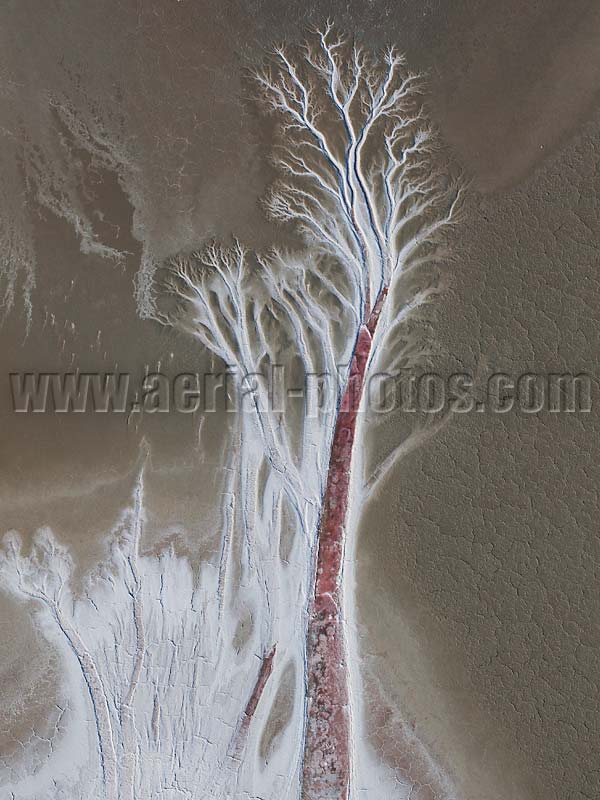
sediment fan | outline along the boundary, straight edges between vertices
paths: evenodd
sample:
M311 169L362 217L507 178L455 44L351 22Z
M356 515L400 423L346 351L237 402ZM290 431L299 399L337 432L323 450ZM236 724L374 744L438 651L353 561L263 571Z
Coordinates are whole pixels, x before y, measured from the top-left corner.
M31 557L22 554L18 538L8 540L1 568L12 591L37 603L43 631L63 648L65 661L77 666L85 700L74 705L61 723L79 731L81 758L87 743L95 758L80 767L68 761L60 741L50 761L26 784L14 783L14 797L93 798L303 798L307 800L345 800L349 797L453 798L449 781L407 727L397 732L407 753L404 766L385 767L368 743L361 711L352 592L355 534L362 509L394 463L432 431L418 431L392 451L368 477L361 458L365 421L359 409L369 377L381 368L392 371L419 358L421 343L406 336L406 321L438 291L432 283L410 293L406 277L442 260L441 235L457 218L465 189L447 174L421 104L421 82L393 48L374 56L338 34L329 23L299 49L276 48L271 59L255 76L262 104L281 121L274 161L282 175L264 203L273 219L294 224L307 242L302 253L251 253L240 244L211 244L189 257L175 257L170 264L168 286L178 301L178 311L159 321L181 327L242 375L259 371L295 356L306 374L335 374L340 363L346 364L334 401L294 425L256 389L253 414L240 414L224 494L222 549L219 561L204 563L196 576L186 560L168 549L157 557L140 554L145 466L141 466L132 509L123 514L107 565L89 577L86 596L76 597L71 584L72 559L49 531L39 535Z

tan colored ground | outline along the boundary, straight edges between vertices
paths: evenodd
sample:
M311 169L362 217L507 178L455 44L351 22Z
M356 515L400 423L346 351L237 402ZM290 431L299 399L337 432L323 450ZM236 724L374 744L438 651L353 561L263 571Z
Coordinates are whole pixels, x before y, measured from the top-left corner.
M123 74L138 77L150 52L156 72L183 77L155 90L156 104L140 99L137 122L151 175L152 218L167 253L196 244L194 237L232 232L261 244L283 234L268 230L256 201L272 174L266 163L269 131L239 99L241 66L264 45L327 13L371 43L394 41L407 52L411 65L430 72L432 114L477 189L457 237L451 292L440 301L435 323L441 348L438 367L474 369L484 361L490 371L596 371L600 340L598 177L598 10L594 2L418 2L302 8L274 2L193 10L186 0L137 19L134 9L98 15L89 5L75 4L65 19L28 2L2 12L12 39L3 56L29 104L40 84L61 84L59 56L76 42L78 58L92 65L123 57ZM600 432L596 409L587 416L470 415L453 421L423 453L400 465L366 517L359 552L359 606L365 634L365 664L457 775L468 800L582 800L600 793L595 761L600 744L598 647L598 505ZM198 451L193 425L175 414L155 420L135 433L118 418L14 418L2 393L2 530L16 526L29 536L37 525L51 523L88 564L98 557L98 534L111 524L128 490L141 433L147 434L160 465L150 492L155 531L166 526L194 534L194 520L208 516L215 494L215 459L222 444L216 422L206 451ZM88 370L105 363L138 370L175 350L185 368L201 357L135 316L130 286L140 250L130 236L127 245L134 252L124 272L92 256L82 256L66 225L44 221L36 233L41 254L37 303L52 292L60 326L77 310L77 338L68 341ZM30 657L36 642L25 617L3 601L0 738L2 755L32 725L42 732L46 712L32 701L32 687L40 687L39 660ZM3 330L1 369L64 369L60 338L41 327L42 314L22 350L23 322L14 316ZM153 136L174 137L172 131L193 142L185 156L196 170L183 185L168 180L179 165L177 152L158 158L152 148ZM127 202L115 187L104 200L127 228ZM141 23L148 49L134 52L122 35ZM101 326L109 357L90 349ZM198 102L199 128L189 130L189 103ZM74 301L61 299L76 277ZM399 424L392 419L383 435L394 436ZM50 684L44 693L49 711L54 700ZM186 124L178 131L178 112Z

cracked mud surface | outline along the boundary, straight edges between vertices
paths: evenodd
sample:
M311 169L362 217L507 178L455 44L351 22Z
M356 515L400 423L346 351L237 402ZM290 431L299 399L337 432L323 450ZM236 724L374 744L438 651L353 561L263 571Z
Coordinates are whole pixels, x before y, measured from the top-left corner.
M594 410L590 415L466 415L447 426L390 476L363 519L356 571L363 674L373 739L394 763L398 712L454 771L463 800L583 800L600 792L594 760L600 746L600 725L595 700L599 686L598 505L600 431ZM494 3L485 1L444 5L433 3L374 4L372 9L328 6L326 13L340 12L342 26L362 31L370 42L394 40L416 68L430 71L432 113L459 162L472 174L477 194L456 237L449 292L438 301L434 313L439 369L476 368L483 361L497 371L597 371L600 322L598 171L600 120L596 90L600 61L594 49L600 20L591 2ZM240 65L262 45L299 28L298 11L255 2L251 14L240 6L207 9L189 24L184 0L175 9L144 17L125 10L109 23L86 5L65 9L70 23L46 36L49 14L28 2L2 12L24 41L34 28L44 32L27 53L17 41L5 49L7 68L31 108L44 81L54 90L64 85L59 56L76 41L77 59L103 65L109 40L115 60L124 44L116 29L130 32L140 23L150 49L165 44L149 88L162 70L182 70L180 84L161 86L157 111L147 99L135 111L150 186L142 187L149 205L137 210L167 254L192 245L197 232L226 236L233 230L261 244L286 234L271 231L255 202L272 176L266 161L272 129L229 92L244 92ZM41 524L56 528L84 568L94 566L104 553L101 535L114 524L131 494L140 435L149 437L155 455L146 481L149 511L148 551L166 530L196 564L216 549L215 468L222 446L220 421L208 425L200 458L192 425L177 415L123 434L121 421L18 419L3 405L2 531L17 527L28 540ZM47 215L36 222L36 240L42 255L37 277L40 294L52 293L61 335L42 330L43 313L22 348L23 318L12 316L3 330L2 369L64 367L62 332L74 318L78 335L67 339L66 350L86 354L90 370L104 364L104 349L93 350L101 326L109 363L139 371L157 355L190 365L179 339L152 335L136 316L130 285L139 259L139 243L127 232L120 244L136 253L123 272L94 253L82 255L69 224ZM30 764L43 762L62 699L54 661L25 615L2 597L1 637L7 644L1 668L0 773L14 775L21 743L36 738ZM171 179L180 166L178 147L155 157L153 130L186 137L193 118L181 109L199 97L199 146L184 153L197 167L181 186ZM95 201L125 232L132 222L128 196L115 184ZM394 439L403 424L392 419L371 438L373 451ZM283 705L264 728L287 728L292 712ZM45 138L45 119L28 118L32 139ZM146 57L141 49L123 62L133 76ZM324 10L313 3L308 16L320 20ZM197 518L209 519L199 541ZM64 301L75 278L75 296Z

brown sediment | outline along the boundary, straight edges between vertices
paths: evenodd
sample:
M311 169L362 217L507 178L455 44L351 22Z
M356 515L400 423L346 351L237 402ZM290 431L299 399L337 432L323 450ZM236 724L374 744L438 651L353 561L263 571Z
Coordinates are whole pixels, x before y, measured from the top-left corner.
M318 533L318 547L314 591L310 606L307 640L307 710L302 783L303 800L347 800L351 768L350 759L351 727L347 655L342 614L342 592L341 579L349 498L350 472L358 414L373 337L388 289L384 289L365 323L360 327L352 359L348 382L341 400L332 443L327 481Z
M448 796L446 790L444 778L435 768L426 746L417 732L415 719L404 715L397 704L391 705L382 688L376 681L370 680L369 687L371 716L370 723L374 743L383 760L394 770L398 780L405 782L411 786L411 800L440 800Z
M231 754L234 758L240 756L244 747L248 734L249 728L269 678L273 669L273 664L276 652L275 644L268 653L263 657L257 680L242 717L231 750Z

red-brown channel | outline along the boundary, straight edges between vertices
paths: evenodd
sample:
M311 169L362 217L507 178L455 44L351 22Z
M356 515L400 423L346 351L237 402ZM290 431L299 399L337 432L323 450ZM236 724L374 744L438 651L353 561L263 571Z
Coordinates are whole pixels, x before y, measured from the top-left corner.
M342 613L342 575L346 525L349 502L350 474L357 420L373 338L386 293L384 289L368 318L359 331L352 360L348 382L342 398L334 432L319 528L314 590L309 610L307 649L307 712L302 783L302 800L348 800L351 766L351 730L348 665Z

